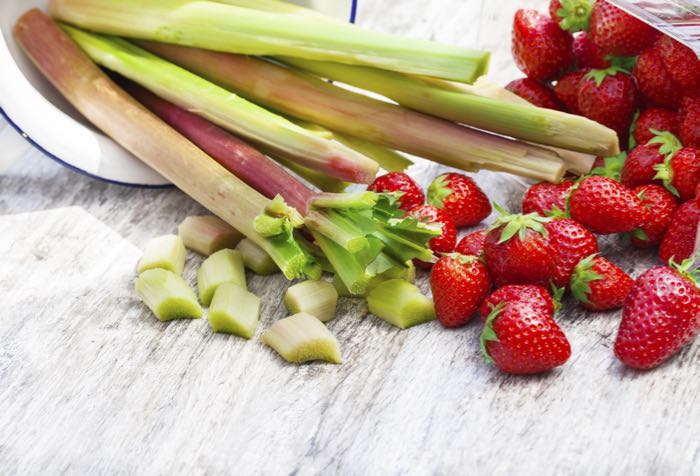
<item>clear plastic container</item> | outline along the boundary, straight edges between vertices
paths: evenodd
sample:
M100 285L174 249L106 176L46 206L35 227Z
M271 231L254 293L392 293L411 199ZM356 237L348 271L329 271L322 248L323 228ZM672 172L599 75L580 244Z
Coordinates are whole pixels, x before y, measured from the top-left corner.
M700 56L700 0L607 0L622 9L690 47Z

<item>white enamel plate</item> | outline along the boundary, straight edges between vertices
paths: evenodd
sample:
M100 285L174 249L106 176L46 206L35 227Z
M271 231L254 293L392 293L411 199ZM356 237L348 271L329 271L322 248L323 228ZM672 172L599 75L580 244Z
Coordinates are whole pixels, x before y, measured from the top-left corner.
M71 106L60 95L33 66L12 39L12 28L17 18L32 7L46 8L47 0L1 0L0 5L0 117L0 171L20 157L32 146L63 165L76 171L101 180L129 186L155 187L168 186L169 182L93 127ZM295 0L295 3L306 5L333 16L354 21L358 0Z

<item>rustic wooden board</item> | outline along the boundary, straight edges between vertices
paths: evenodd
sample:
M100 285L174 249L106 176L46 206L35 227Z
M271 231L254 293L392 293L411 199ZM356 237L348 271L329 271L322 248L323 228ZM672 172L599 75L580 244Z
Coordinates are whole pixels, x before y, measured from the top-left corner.
M0 178L0 265L3 312L0 329L0 470L4 474L504 474L700 474L699 346L695 344L653 373L627 371L614 359L611 349L620 313L587 314L568 302L560 320L575 352L569 364L549 374L530 378L508 377L483 364L478 349L479 323L450 332L433 323L402 332L367 314L363 301L342 299L340 315L328 325L341 342L345 363L341 366L319 364L289 366L256 339L249 341L212 334L205 320L164 324L151 317L130 291L140 247L153 235L171 232L185 216L204 211L177 190L136 190L103 184L70 172L33 153ZM516 75L509 57L509 23L516 5L542 5L546 2L364 0L359 21L372 28L490 49L494 52L492 77L503 83ZM250 277L250 288L264 300L261 330L286 314L280 300L287 285L282 277ZM514 177L483 172L474 176L493 198L515 211L526 185ZM635 276L656 262L653 252L627 251L619 238L602 240L602 250ZM424 186L444 168L420 161L413 170ZM192 281L200 258L191 255L185 275ZM425 276L419 282L427 291Z

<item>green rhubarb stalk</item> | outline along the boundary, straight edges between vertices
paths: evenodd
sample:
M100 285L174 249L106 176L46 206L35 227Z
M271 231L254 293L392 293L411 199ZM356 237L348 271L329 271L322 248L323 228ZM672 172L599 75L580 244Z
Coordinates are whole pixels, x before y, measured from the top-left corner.
M186 217L178 227L178 233L186 247L203 255L208 256L220 250L228 248L233 248L244 238L241 233L219 218L212 215L205 215L203 216L192 216Z
M369 183L377 173L378 165L370 159L341 144L327 140L300 127L280 116L272 113L196 75L120 38L97 35L64 25L64 29L95 62L138 83L155 94L183 108L188 109L216 124L255 142L266 144L274 150L280 150L301 164L340 179L361 183Z
M435 309L432 300L422 294L416 286L401 279L392 279L377 285L367 296L369 311L376 316L402 329L427 322L436 319Z
M314 316L323 322L329 321L335 317L338 298L338 293L332 283L320 280L318 281L305 281L294 285L288 288L284 297L284 303L289 312L293 314L302 313L306 313Z
M300 313L277 321L267 330L263 334L261 338L264 343L276 351L282 358L291 363L301 363L309 361L321 360L337 364L342 362L339 345L337 340L320 320L310 314Z
M182 274L184 268L186 253L185 246L182 239L178 236L174 235L165 235L153 239L149 241L139 262L137 268L139 274L149 269L155 269L159 268L168 270L178 275Z
M139 275L135 283L135 289L139 297L160 321L167 321L175 319L197 319L201 317L203 312L194 293L182 277L170 271L160 268L155 269L148 269Z
M241 255L245 267L251 270L258 275L270 275L279 272L279 269L270 256L261 248L251 240L245 238L239 242L235 249Z
M255 102L285 114L303 119L342 134L355 137L390 148L465 170L488 169L513 173L540 180L559 181L565 170L563 161L552 151L459 125L449 121L408 109L339 87L308 73L299 72L261 59L152 42L139 42L147 49Z
M241 256L236 250L225 249L217 252L208 257L202 264L197 272L199 297L203 305L209 306L216 291L219 286L224 283L229 282L233 283L241 287L246 288L246 279L243 261Z
M208 314L208 320L212 329L216 332L234 334L249 339L253 337L259 321L260 309L260 299L238 284L231 282L227 282L218 286L214 294Z
M614 131L587 118L558 111L489 98L483 96L449 91L426 83L417 78L398 73L360 66L354 66L292 58L279 58L284 62L302 70L308 71L320 76L381 94L406 107L481 129L527 141L586 153L607 156L619 153L617 136Z
M153 168L206 208L251 239L269 254L289 279L305 276L308 270L316 275L321 273L317 262L291 233L281 236L267 238L260 235L254 228L255 217L262 213L269 201L236 177L162 121L146 110L105 75L51 19L39 10L33 9L19 19L13 32L18 43L46 77L78 111L84 114L86 118L127 150Z
M214 1L192 0L122 0L107 2L103 0L53 0L49 2L49 11L54 18L94 31L123 36L166 42L218 51L252 55L284 55L351 64L364 64L391 70L468 82L472 82L488 70L489 52L475 50L365 30L357 26L310 15L285 15L264 10L246 8Z

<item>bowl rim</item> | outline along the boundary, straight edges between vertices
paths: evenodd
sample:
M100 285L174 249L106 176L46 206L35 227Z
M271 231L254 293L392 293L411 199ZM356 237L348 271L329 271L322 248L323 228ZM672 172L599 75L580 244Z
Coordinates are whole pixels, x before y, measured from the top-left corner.
M132 182L125 182L104 177L81 168L62 159L42 146L20 127L1 106L0 109L0 118L4 119L10 127L11 127L19 134L34 148L49 158L72 171L99 181L110 184L133 188L150 189L165 189L174 187L172 183L158 184L147 184ZM349 21L354 24L356 22L359 0L351 0Z

